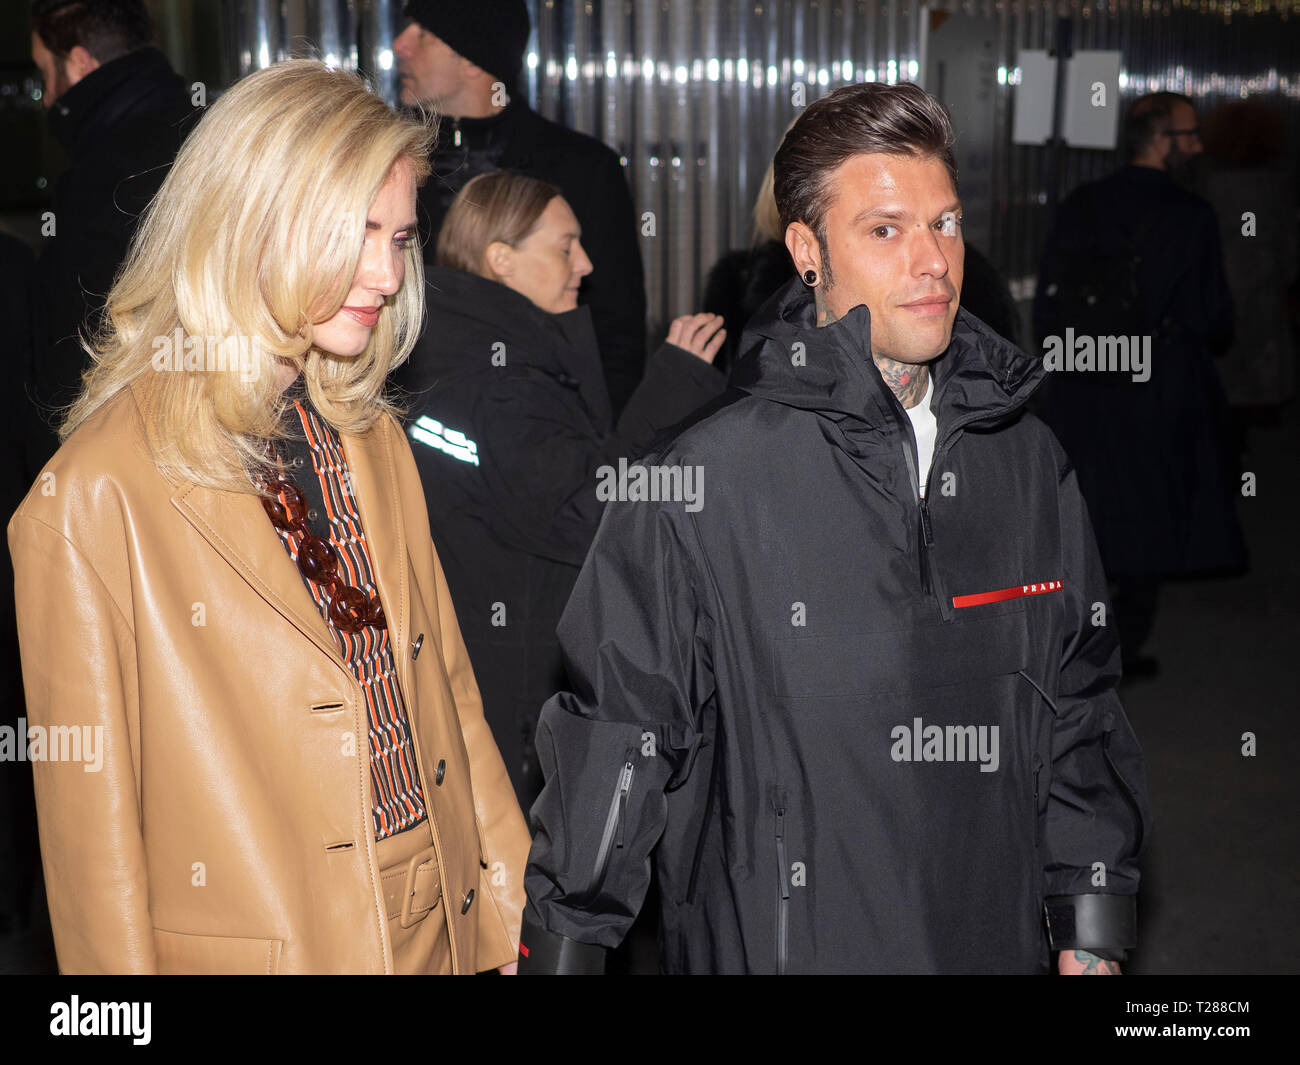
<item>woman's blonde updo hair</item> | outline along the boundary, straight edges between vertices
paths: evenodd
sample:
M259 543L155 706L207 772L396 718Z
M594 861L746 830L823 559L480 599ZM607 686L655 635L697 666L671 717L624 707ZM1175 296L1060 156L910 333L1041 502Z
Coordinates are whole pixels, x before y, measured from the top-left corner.
M394 112L357 77L314 60L291 60L243 78L212 105L187 140L141 223L108 297L103 327L87 346L94 360L80 396L67 413L60 432L64 440L95 411L132 383L143 403L152 459L167 476L236 491L253 491L246 474L261 458L259 439L280 437L286 404L277 381L277 357L303 371L309 396L319 413L340 432L363 433L391 409L382 389L388 372L407 358L419 333L423 311L423 271L418 239L406 247L404 285L384 304L365 351L354 357L337 357L312 347L313 325L334 316L348 295L362 251L369 208L395 165L406 166L417 185L429 174L428 153L434 129ZM156 354L178 329L193 338L242 338L258 358L255 373L159 369Z
M500 280L487 263L487 248L496 241L515 248L538 227L542 214L551 200L563 194L557 186L539 179L507 171L495 171L475 177L464 186L449 209L440 231L435 261L437 266L464 271L493 280Z

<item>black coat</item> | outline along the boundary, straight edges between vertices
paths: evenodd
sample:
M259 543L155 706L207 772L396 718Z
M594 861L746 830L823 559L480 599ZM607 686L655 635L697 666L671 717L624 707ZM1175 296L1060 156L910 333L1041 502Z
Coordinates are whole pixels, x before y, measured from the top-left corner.
M707 276L701 310L723 315L727 335L716 361L720 369L730 372L738 357L745 327L756 312L777 291L796 276L794 265L786 246L778 240L767 240L752 247L728 252L710 269Z
M31 441L33 469L39 470L59 446L51 425L55 410L72 402L81 390L81 376L91 361L78 340L78 332L95 326L116 272L126 256L139 216L162 184L181 143L200 115L191 105L189 89L157 48L143 47L102 65L60 96L48 112L52 129L71 161L57 181L52 198L56 234L47 238L38 264L37 345L30 390L47 425Z
M652 357L643 380L614 428L587 308L552 316L502 284L458 271L435 268L427 275L428 326L409 362L398 370L394 379L408 394L408 427L429 506L431 528L483 697L485 711L525 809L540 787L533 738L539 707L565 682L554 630L605 506L595 492L597 467L638 455L658 431L677 422L723 389L723 375L690 353L666 344ZM477 447L472 460L467 445L435 446L457 432ZM420 418L434 419L442 429L422 432Z
M499 115L482 119L447 117L440 122L438 142L431 159L435 171L419 190L420 224L426 263L435 262L437 237L454 197L470 179L482 173L507 168L558 185L582 228L581 240L594 269L583 281L579 300L590 309L606 381L616 415L620 412L637 386L645 367L646 307L643 266L639 246L639 226L620 159L605 143L544 118L516 97Z
M1234 507L1240 484L1231 450L1228 407L1212 358L1232 337L1233 311L1222 265L1216 220L1210 206L1157 169L1129 165L1108 178L1078 188L1063 203L1045 252L1034 305L1037 337L1066 337L1067 321L1049 294L1073 259L1101 246L1119 247L1132 234L1142 261L1139 286L1145 334L1152 336L1149 381L1134 381L1131 375L1091 371L1051 373L1041 409L1077 468L1080 484L1092 516L1105 569L1112 575L1175 574L1240 568L1246 554Z
M1048 966L1043 905L1051 898L1060 946L1066 945L1062 914L1091 906L1098 917L1097 949L1127 946L1147 819L1143 760L1116 693L1120 655L1113 628L1092 623L1107 590L1074 474L1049 430L1023 408L1042 375L1041 366L962 311L948 352L934 364L938 435L925 504L919 503L912 423L868 356L868 309L859 306L835 324L817 329L811 293L793 281L753 321L729 391L644 464L704 469L703 506L637 501L610 503L558 630L572 683L542 710L537 744L547 783L534 808L523 943L531 959L590 953L555 937L610 948L622 939L642 903L654 866L661 900L661 963L669 972L1034 972ZM917 750L898 729L923 737L941 727L953 759L902 760ZM980 728L992 753L996 726L998 759L972 763ZM996 592L995 600L967 605L961 597ZM792 364L791 350L802 343L807 365Z

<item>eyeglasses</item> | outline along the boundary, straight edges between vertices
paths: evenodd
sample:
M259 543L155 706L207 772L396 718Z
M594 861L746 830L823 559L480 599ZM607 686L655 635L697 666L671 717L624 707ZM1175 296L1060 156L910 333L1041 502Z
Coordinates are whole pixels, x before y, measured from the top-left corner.
M262 477L261 486L276 498L261 497L264 508L276 528L287 532L295 539L298 567L303 576L324 587L329 595L328 619L338 630L351 634L358 633L367 627L386 628L386 620L380 599L345 583L339 575L339 560L334 547L327 541L311 532L307 524L308 503L305 494L292 480L282 474L272 475L268 473Z

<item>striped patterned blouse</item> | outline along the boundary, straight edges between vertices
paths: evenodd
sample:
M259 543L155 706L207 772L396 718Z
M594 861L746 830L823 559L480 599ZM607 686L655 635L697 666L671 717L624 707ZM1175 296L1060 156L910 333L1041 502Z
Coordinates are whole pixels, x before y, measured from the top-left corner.
M337 630L328 620L329 596L322 586L304 576L303 580L326 621L341 654L362 687L368 712L370 764L373 804L373 822L376 839L385 839L420 824L426 819L425 800L411 740L405 706L392 653L388 629L369 626L354 635ZM285 395L293 399L304 436L279 442L281 453L288 460L288 473L309 500L308 525L315 534L330 541L341 563L341 576L348 585L377 596L368 546L350 485L347 466L338 433L312 408L300 379ZM285 530L278 532L296 568L297 552L293 537Z

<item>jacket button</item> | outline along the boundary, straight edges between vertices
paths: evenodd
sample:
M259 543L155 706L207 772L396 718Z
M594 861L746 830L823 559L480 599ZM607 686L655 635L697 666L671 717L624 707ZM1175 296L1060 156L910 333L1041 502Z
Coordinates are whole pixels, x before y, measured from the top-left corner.
M308 520L314 522L319 518L319 511L315 508L309 508L307 515Z
M412 650L411 654L413 661L417 658L423 643L424 637L424 633L419 633L412 646Z
M305 460L300 456L294 456L291 461L291 466L296 469L302 468L305 464Z
M435 775L435 784L441 786L445 777L446 765L445 760L440 760L436 768Z
M474 889L470 889L464 899L461 911L462 915L466 914L469 910L472 904L475 894Z

